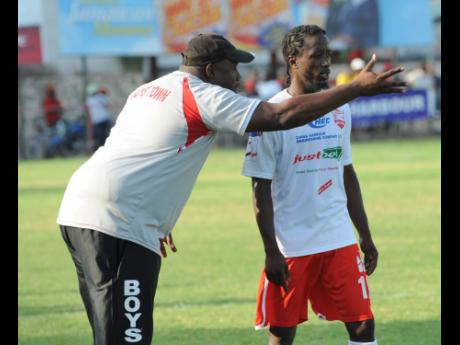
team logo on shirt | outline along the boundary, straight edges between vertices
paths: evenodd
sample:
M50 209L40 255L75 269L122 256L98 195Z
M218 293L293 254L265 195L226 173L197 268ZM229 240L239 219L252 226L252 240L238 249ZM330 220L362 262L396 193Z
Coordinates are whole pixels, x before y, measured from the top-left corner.
M335 159L339 160L342 156L343 152L343 150L341 146L337 146L337 147L330 148L326 148L321 151L319 151L315 153L303 155L297 154L296 155L294 159L293 164L296 164L300 162L313 160L318 159Z
M322 128L326 126L330 123L330 118L328 117L322 117L313 121L308 124L311 128L316 128L314 129Z
M334 121L342 130L346 125L344 113L340 108L336 109L332 112Z

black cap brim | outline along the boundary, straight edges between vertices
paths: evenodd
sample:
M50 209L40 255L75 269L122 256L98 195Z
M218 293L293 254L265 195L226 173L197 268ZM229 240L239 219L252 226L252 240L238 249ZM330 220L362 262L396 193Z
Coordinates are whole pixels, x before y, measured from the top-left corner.
M234 62L241 63L248 63L254 60L254 58L255 58L253 54L243 50L235 49L225 54L228 59Z

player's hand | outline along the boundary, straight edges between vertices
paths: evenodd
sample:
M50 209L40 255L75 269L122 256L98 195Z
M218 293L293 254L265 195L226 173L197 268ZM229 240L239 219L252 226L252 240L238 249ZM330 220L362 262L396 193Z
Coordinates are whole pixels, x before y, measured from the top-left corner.
M405 91L407 87L407 82L396 80L387 80L388 78L404 71L404 67L400 66L381 73L376 73L372 71L377 59L375 54L373 54L371 59L368 63L358 75L353 82L357 85L360 91L363 96L369 96L384 93L400 93Z
M290 280L290 275L287 264L283 255L278 251L277 252L271 253L266 255L265 264L265 273L268 280L273 283L281 286L286 293L288 290L288 283Z
M371 238L361 238L360 241L360 245L361 249L364 254L364 263L367 275L371 275L374 271L377 265L378 257L378 252L375 245L372 240Z
M173 252L177 252L177 249L174 243L172 236L172 234L170 234L161 239L159 239L160 243L160 252L161 250L162 257L166 258L167 256L167 252L165 246L165 244L167 244Z

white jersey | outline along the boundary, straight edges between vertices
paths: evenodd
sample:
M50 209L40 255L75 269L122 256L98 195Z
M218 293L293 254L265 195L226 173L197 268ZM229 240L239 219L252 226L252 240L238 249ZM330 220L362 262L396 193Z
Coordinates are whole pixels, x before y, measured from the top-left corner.
M348 212L343 176L344 166L352 163L350 142L351 122L350 107L345 105L306 125L285 131L250 133L242 172L244 176L254 177L272 180L271 190L274 210L274 224L278 246L285 257L297 257L327 251L356 243L356 239ZM270 102L278 103L291 97L285 89L273 97Z
M108 98L106 95L100 93L89 96L86 103L89 111L92 124L98 124L110 120L108 108L109 107Z
M139 87L130 94L105 144L73 174L64 195L57 221L61 225L89 228L123 239L138 243L159 254L159 239L170 233L178 218L191 192L197 176L208 155L218 131L226 131L243 135L252 115L260 101L241 96L225 88L204 82L191 74L176 71Z

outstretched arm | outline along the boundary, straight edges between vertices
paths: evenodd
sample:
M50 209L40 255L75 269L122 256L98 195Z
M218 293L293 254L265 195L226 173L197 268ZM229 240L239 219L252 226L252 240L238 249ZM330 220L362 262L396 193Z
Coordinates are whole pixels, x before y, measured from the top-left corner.
M283 102L277 103L261 102L256 109L246 129L247 132L254 131L267 131L282 130L297 127L310 122L320 117L346 103L360 96L369 96L384 93L399 93L404 91L407 84L402 81L391 81L386 79L404 70L403 67L394 68L386 72L378 73L373 72L372 69L376 61L375 53L369 62L356 78L352 82L319 92L296 96Z
M358 179L352 164L344 166L344 182L347 198L347 206L350 217L359 234L359 240L361 249L364 254L364 261L367 274L371 275L374 271L377 265L378 257L378 252L373 242L368 223Z
M290 278L288 267L284 258L277 245L273 217L273 207L271 193L271 180L256 178L252 178L253 196L253 203L256 219L262 239L266 258L265 259L265 271L267 279L272 282L283 287L286 293L287 291L287 285Z

